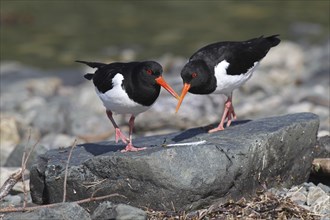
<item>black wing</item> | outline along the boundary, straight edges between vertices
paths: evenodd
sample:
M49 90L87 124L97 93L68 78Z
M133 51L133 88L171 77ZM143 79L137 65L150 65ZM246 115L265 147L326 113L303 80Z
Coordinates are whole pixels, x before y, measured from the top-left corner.
M89 73L84 75L85 78L90 80L93 79L93 82L95 86L100 92L104 93L113 88L112 81L113 77L118 73L122 73L125 71L124 68L125 67L124 63L118 63L120 62L115 63L107 64L95 62L80 61L76 61L76 62L83 63L93 68L97 68L97 70L93 73Z
M196 60L201 59L205 61L212 70L216 65L225 59L229 64L229 66L227 70L227 74L232 75L239 75L247 72L247 70L254 66L254 62L259 62L267 54L271 47L277 46L280 42L280 39L277 39L278 35L274 35L269 37L264 38L263 36L245 41L239 42L220 42L208 45L202 48L192 55L191 60Z

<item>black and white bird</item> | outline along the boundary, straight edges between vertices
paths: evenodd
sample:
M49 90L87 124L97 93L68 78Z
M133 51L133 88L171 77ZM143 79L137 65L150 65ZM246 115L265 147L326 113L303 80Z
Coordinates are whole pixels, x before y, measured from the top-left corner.
M120 138L127 145L123 152L142 150L146 148L137 148L132 145L132 132L133 130L135 117L139 114L149 109L159 96L161 86L167 90L173 96L178 99L179 97L175 91L166 83L162 76L162 67L159 63L152 61L137 62L121 63L119 62L107 64L95 62L77 61L78 62L83 63L93 68L97 68L95 73L89 73L83 76L89 80L93 80L96 92L106 108L106 113L115 128L115 136L116 144ZM113 118L113 113L124 114L130 114L131 116L129 120L129 139L124 135Z
M190 57L189 61L183 68L181 72L181 76L183 80L183 87L177 107L176 112L178 111L183 100L187 92L195 94L223 94L227 96L222 117L218 127L209 130L210 133L224 129L224 124L227 118L226 126L230 126L232 119L236 119L236 113L235 113L232 101L232 96L233 90L243 85L246 81L250 79L254 70L272 47L274 47L280 43L279 34L267 37L261 37L239 42L230 41L214 43L206 46L200 49Z

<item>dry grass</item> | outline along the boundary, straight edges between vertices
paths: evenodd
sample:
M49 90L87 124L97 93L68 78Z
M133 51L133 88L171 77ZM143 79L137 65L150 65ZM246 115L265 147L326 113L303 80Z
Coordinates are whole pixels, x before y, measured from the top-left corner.
M161 219L166 220L203 220L224 219L228 220L235 219L289 219L294 218L298 219L311 220L320 219L321 216L312 213L296 204L287 198L282 198L268 192L264 192L257 195L249 201L243 198L237 202L231 201L225 203L217 206L213 205L207 209L203 209L188 213L183 212L165 211L159 211L147 210L149 220L157 220Z

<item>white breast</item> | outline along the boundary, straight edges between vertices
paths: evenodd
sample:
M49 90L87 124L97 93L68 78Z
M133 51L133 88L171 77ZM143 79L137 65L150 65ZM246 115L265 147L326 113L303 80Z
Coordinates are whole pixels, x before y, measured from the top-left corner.
M96 92L102 101L106 109L116 113L119 114L132 114L136 116L136 115L149 109L150 106L143 106L135 102L131 99L130 99L125 91L122 87L122 82L124 78L122 74L118 73L117 73L112 80L113 88L105 93L101 93L96 87Z
M232 93L233 90L239 87L245 83L252 75L253 72L255 68L258 64L260 62L255 62L253 67L252 67L245 73L243 73L239 75L227 75L227 70L230 64L225 60L224 60L217 65L216 65L214 69L215 73L215 76L217 80L217 87L214 93L219 93L224 94L228 96Z

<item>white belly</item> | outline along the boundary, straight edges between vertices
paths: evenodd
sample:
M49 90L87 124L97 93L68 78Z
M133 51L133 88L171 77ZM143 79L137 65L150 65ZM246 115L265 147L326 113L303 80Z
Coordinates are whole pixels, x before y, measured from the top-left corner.
M257 66L259 62L255 62L253 67L252 67L245 73L243 73L239 75L227 75L227 69L230 64L225 60L224 60L217 65L214 70L215 72L215 76L217 80L217 87L214 93L219 93L227 95L227 96L231 94L233 90L238 88L244 84L248 79L250 79L254 70Z
M136 116L136 115L149 109L151 107L149 106L144 106L137 103L130 99L127 94L123 89L121 85L122 85L123 77L121 74L116 74L112 81L113 85L113 88L105 93L101 93L96 87L96 92L100 98L104 105L106 109L118 114L132 114Z

